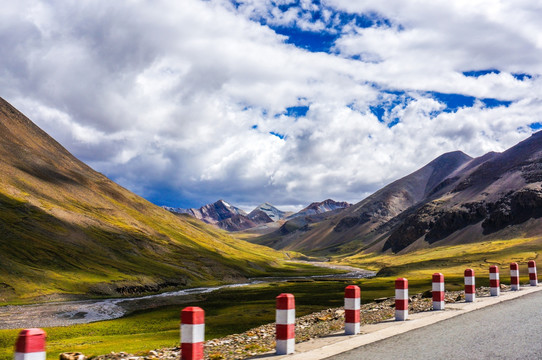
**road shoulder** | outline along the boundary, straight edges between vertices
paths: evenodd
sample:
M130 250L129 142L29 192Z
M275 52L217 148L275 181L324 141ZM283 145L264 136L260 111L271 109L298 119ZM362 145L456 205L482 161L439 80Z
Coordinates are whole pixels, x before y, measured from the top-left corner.
M408 320L403 322L399 322L392 320L385 321L377 324L366 325L361 328L361 334L356 335L346 336L342 332L319 338L313 339L303 343L296 344L296 354L278 356L273 353L268 353L254 357L254 359L270 359L277 360L281 359L304 360L315 360L322 359L348 351L364 345L368 344L416 329L421 328L463 314L520 297L532 293L542 290L542 286L534 287L526 286L520 288L520 291L512 291L504 292L498 297L479 297L472 303L460 302L446 305L446 310L442 311L435 311L423 312L410 315Z

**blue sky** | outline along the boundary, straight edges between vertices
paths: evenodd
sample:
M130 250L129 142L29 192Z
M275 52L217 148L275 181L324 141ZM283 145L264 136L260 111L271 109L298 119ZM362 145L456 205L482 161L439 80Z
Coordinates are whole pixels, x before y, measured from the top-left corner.
M22 1L5 4L0 17L0 38L4 48L0 63L0 93L80 159L132 191L162 206L197 207L221 198L247 209L267 201L285 209L296 209L327 198L357 202L384 185L419 168L444 152L461 150L472 156L506 149L542 128L542 39L542 6L529 1L405 0L318 0L208 0L111 2L100 0L65 3L61 1Z

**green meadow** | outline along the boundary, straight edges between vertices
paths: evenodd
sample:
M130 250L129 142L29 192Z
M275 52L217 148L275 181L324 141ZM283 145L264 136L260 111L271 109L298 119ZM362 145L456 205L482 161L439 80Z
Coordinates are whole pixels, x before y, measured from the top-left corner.
M63 327L44 328L48 335L47 348L47 359L57 359L60 352L79 351L88 356L122 351L139 354L143 354L153 349L178 346L180 341L179 321L181 309L187 306L200 306L206 311L206 339L211 339L245 331L251 328L264 324L274 322L275 312L275 297L281 293L293 293L296 299L296 314L300 316L331 307L339 307L343 305L344 289L347 285L356 284L362 288L362 302L371 302L374 298L394 296L393 279L361 279L352 281L344 280L280 282L254 285L241 288L224 289L211 293L199 295L193 302L181 305L167 306L146 311L138 311L120 319ZM0 330L0 359L12 359L14 343L19 330ZM410 283L411 292L421 292L429 289L431 285L429 281L420 280Z
M542 248L542 237L519 238L504 240L498 240L450 246L440 246L423 249L403 254L359 254L343 259L343 263L354 266L379 271L379 277L391 277L402 276L411 279L423 279L429 277L435 272L440 272L450 278L462 278L465 269L470 267L474 270L477 277L485 281L491 265L498 265L500 270L500 278L506 282L510 280L509 267L510 262L518 262L522 281L528 281L528 272L527 265L529 260L536 260Z
M121 319L64 327L44 328L48 334L48 359L57 359L60 352L78 351L90 356L123 351L142 355L153 349L178 346L180 341L179 326L180 310L187 306L200 306L206 311L206 340L245 331L251 328L274 321L275 311L275 297L281 293L293 293L296 298L296 314L300 316L331 307L342 307L345 286L355 284L361 287L362 302L369 302L376 298L394 296L394 280L398 277L407 277L409 281L409 293L414 294L431 289L431 273L442 272L445 276L446 290L459 290L463 288L463 272L465 268L474 268L477 286L489 286L488 271L490 265L500 265L502 283L509 283L509 262L514 261L519 263L522 283L528 282L526 261L537 258L542 238L527 239L498 240L487 242L425 249L402 255L382 254L361 254L342 259L341 263L379 271L379 276L371 279L314 281L310 280L268 283L236 288L230 288L195 296L191 302L180 305L170 305L155 309L134 312ZM12 359L13 347L18 330L0 330L0 359ZM290 275L293 269L282 269ZM299 272L315 270L308 267ZM330 269L319 269L324 272Z

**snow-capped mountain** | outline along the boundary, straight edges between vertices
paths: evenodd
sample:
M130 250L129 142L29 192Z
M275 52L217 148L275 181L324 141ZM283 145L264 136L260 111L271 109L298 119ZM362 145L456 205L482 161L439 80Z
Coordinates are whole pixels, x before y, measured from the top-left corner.
M235 215L247 216L246 212L234 206L223 200L218 200L216 203L208 204L203 206L198 209L192 208L188 209L165 207L164 208L171 212L178 213L186 213L207 223L216 224L223 220L228 219Z
M262 211L261 212L265 213L268 217L274 221L277 221L282 219L286 217L287 213L278 209L271 204L267 202L258 206L248 214L248 217L252 219L253 217L257 216L258 212Z
M347 208L351 206L351 204L344 202L338 202L331 199L328 199L321 202L314 202L305 208L298 212L294 214L289 216L288 219L291 219L297 217L304 216L308 216L320 214L339 209Z

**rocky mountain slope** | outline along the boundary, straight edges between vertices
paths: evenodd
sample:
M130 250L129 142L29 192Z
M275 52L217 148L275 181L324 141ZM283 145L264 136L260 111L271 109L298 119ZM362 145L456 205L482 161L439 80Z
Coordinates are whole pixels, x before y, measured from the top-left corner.
M297 217L304 217L308 216L321 214L339 209L344 209L349 207L353 205L346 202L338 202L331 199L328 199L321 202L313 202L308 206L298 212L287 217L287 219L291 219Z
M278 209L270 203L266 202L258 206L253 210L249 214L249 218L253 218L253 217L257 216L258 213L261 212L265 213L272 221L278 221L288 216L288 213L280 210Z
M388 185L367 198L308 228L302 236L290 237L292 241L286 241L274 242L279 245L273 248L290 249L307 252L340 253L357 250L375 240L374 230L386 224L395 217L414 205L418 204L433 193L446 177L473 159L462 152L453 152L442 155L417 171ZM251 241L258 243L267 244L267 242L257 238Z
M442 183L438 192L416 207L397 217L396 221L397 225L387 233L387 239L378 244L377 248L381 246L384 251L390 249L394 252L406 251L436 243L445 244L456 244L495 238L529 237L539 234L542 229L542 140L542 132L538 132L503 153L491 153L472 161L463 169L452 174Z
M198 209L193 208L185 209L180 208L164 207L167 210L176 214L186 214L210 224L215 225L220 228L231 232L244 230L255 227L259 225L275 221L273 218L280 218L284 213L267 203L261 205L248 214L243 210L232 205L223 200L218 200L217 202L205 205Z
M217 223L220 228L229 231L239 231L249 229L265 223L273 222L273 220L267 216L267 214L263 212L257 212L259 213L254 213L252 217L241 215L235 215L229 218L223 220Z
M0 97L0 265L0 301L18 300L29 301L62 298L72 294L116 295L158 290L170 287L188 286L214 282L228 282L264 273L272 269L276 270L283 255L249 243L231 238L225 233L187 216L176 216L121 187L80 161L8 103Z
M220 222L233 216L238 215L247 216L247 213L245 211L234 206L221 199L214 203L205 205L198 209L194 208L185 209L179 208L163 207L167 210L174 213L181 213L188 214L192 216L209 224L216 224Z
M502 153L490 153L474 159L460 152L455 152L444 154L417 171L388 185L367 198L337 214L306 229L302 235L296 237L286 234L270 243L264 237L253 239L257 243L268 244L278 249L290 249L320 255L339 254L345 255L363 252L385 252L402 253L432 246L463 244L485 240L536 237L542 230L542 136L542 132L538 132L515 146Z

